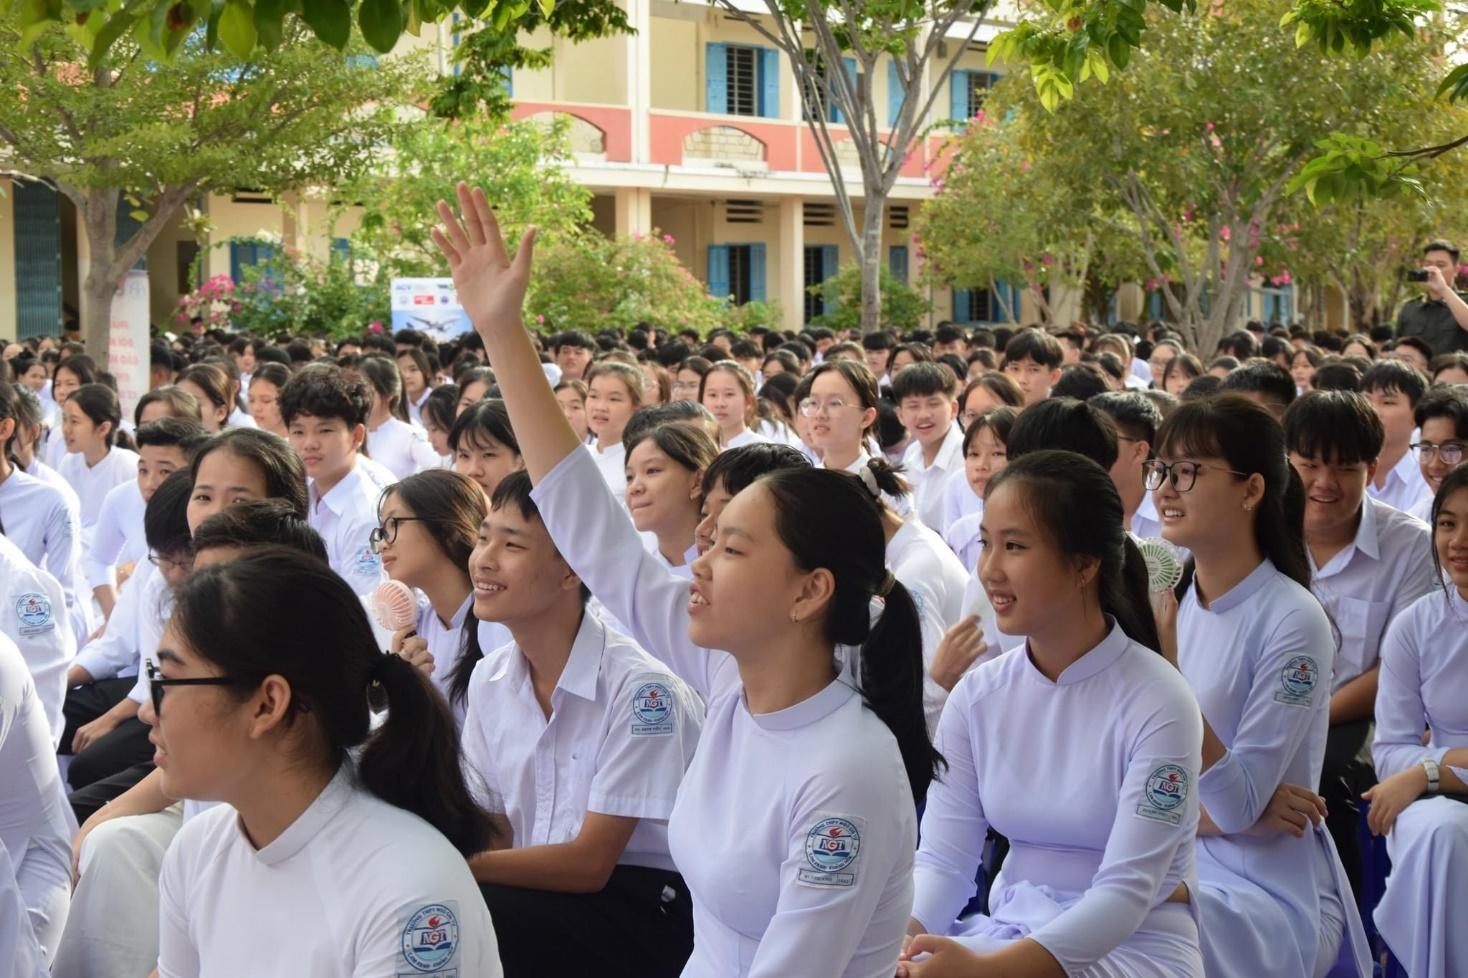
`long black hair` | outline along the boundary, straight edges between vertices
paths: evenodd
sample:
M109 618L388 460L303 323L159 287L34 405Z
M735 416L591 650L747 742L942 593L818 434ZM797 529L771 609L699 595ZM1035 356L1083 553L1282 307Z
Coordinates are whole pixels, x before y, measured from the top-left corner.
M252 690L271 674L281 676L291 688L291 723L313 721L330 755L321 761L335 766L349 761L349 750L362 746L355 765L358 781L371 793L430 822L465 856L488 849L493 831L487 816L476 806L465 783L454 722L446 704L420 672L401 657L379 652L361 600L327 564L290 547L263 547L247 551L234 560L196 571L178 589L172 623L190 647L239 684L235 689ZM378 686L387 706L386 722L372 731L368 695L378 695Z
M986 497L992 497L999 487L1007 485L1019 492L1022 506L1063 555L1091 557L1097 560L1100 606L1131 639L1155 651L1161 648L1150 603L1148 577L1144 558L1123 527L1124 508L1109 472L1090 458L1071 451L1037 450L1012 460L987 483Z
M826 567L835 578L834 594L825 621L825 638L834 645L860 646L860 691L867 706L886 724L897 740L915 802L920 803L943 762L928 736L923 707L923 661L921 632L917 609L906 587L889 577L885 565L886 543L877 502L859 479L843 472L813 468L786 468L767 474L757 481L774 497L776 530L798 567L808 570ZM871 600L885 591L883 611L875 623L870 620Z
M1437 548L1436 535L1437 522L1443 506L1448 498L1457 491L1468 488L1468 463L1460 463L1445 476L1440 487L1433 500L1430 512L1430 525L1432 532L1429 536L1429 546L1433 566L1437 581L1442 585L1447 593L1451 595L1452 587L1445 579Z

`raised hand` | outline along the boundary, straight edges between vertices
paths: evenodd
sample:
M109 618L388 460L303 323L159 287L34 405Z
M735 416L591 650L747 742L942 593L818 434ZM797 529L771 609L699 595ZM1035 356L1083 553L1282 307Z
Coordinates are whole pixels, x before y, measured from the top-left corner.
M488 345L493 336L522 328L522 309L530 275L536 231L533 227L526 231L513 261L509 258L498 223L482 189L460 182L457 187L459 212L457 216L446 201L438 201L437 212L443 226L431 230L433 240L448 262L460 303L468 314L476 331Z

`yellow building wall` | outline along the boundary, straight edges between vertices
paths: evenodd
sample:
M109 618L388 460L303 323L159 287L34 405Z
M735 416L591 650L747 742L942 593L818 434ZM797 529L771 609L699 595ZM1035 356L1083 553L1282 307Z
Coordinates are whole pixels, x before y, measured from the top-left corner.
M703 57L704 48L699 24L681 19L653 17L650 28L651 66L650 86L652 107L658 109L693 112L704 112L705 91Z
M0 339L14 340L18 332L16 300L18 292L16 276L14 238L15 233L12 182L8 179L0 179Z

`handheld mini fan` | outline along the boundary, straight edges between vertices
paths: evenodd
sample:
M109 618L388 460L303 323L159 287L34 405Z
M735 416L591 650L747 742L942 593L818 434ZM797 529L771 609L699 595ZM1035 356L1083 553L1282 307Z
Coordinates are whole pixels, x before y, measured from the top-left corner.
M379 585L372 594L371 603L372 612L379 625L390 632L394 632L414 626L417 616L417 604L412 589L400 581L388 580Z
M1138 540L1138 547L1144 559L1147 571L1150 591L1156 595L1174 588L1181 579L1183 571L1182 565L1172 551L1163 543L1154 539Z

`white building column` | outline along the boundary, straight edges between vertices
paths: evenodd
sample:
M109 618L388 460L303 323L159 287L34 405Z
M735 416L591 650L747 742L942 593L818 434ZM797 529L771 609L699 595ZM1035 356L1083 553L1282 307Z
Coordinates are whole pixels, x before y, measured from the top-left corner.
M651 207L651 192L646 188L633 188L618 188L614 194L615 235L620 239L636 234L646 235L652 232Z
M624 42L627 71L626 82L626 95L631 121L631 159L633 163L647 163L650 158L651 63L651 0L624 0L629 23L635 31L625 36Z
M778 245L776 257L776 298L780 304L785 328L799 331L803 326L805 287L804 268L803 197L793 196L780 198L778 218Z

